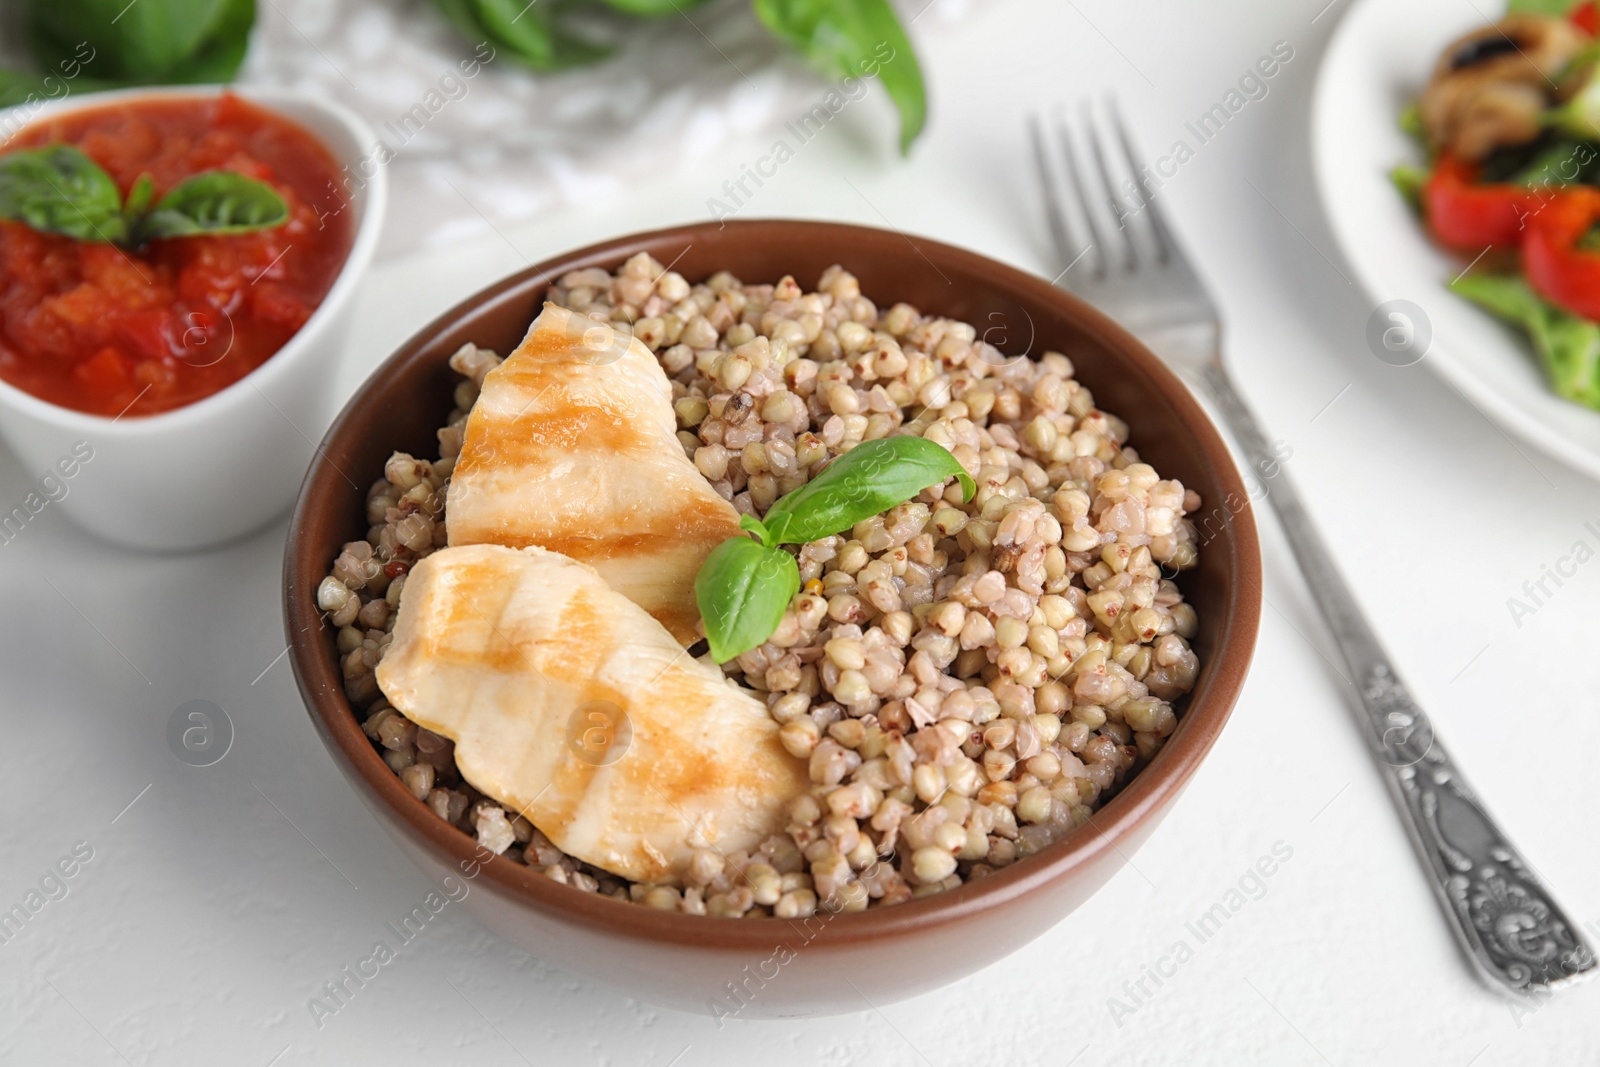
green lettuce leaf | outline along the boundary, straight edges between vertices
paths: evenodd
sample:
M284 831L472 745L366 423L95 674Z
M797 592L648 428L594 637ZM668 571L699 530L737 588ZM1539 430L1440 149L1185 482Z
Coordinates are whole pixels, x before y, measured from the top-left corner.
M1520 276L1482 273L1465 275L1451 284L1452 289L1499 317L1520 326L1528 333L1552 387L1560 396L1600 411L1600 324L1573 315L1540 298Z
M1555 16L1563 16L1581 0L1507 0L1507 14L1531 13Z

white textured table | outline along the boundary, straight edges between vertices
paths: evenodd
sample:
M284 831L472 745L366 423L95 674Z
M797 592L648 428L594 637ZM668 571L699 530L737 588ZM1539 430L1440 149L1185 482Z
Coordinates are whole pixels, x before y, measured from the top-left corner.
M280 653L279 570L283 525L215 553L167 559L108 550L48 511L0 551L0 710L5 726L0 818L0 911L24 902L64 857L93 852L0 950L0 1064L734 1064L1338 1064L1590 1064L1600 1060L1600 986L1583 987L1534 1010L1516 1010L1469 979L1354 729L1324 632L1270 519L1263 517L1268 601L1254 671L1227 732L1163 827L1096 898L1017 955L943 991L862 1015L789 1023L716 1022L631 1002L501 944L464 914L447 907L320 1028L307 1003L430 891L339 778L307 721ZM1310 188L1304 128L1310 82L1338 5L1312 24L1324 0L1234 2L1205 13L1173 0L1153 12L1113 3L1006 0L950 26L928 18L916 26L935 89L936 121L910 166L892 158L883 103L851 107L769 181L743 213L842 218L936 236L1053 275L1022 140L1022 108L1116 86L1148 152L1161 154L1278 39L1296 50L1285 70L1168 182L1168 203L1227 308L1233 358L1270 431L1294 448L1288 463L1373 620L1489 805L1592 936L1600 934L1600 790L1592 772L1600 738L1595 568L1584 568L1533 616L1514 621L1506 602L1600 520L1596 485L1542 457L1523 454L1421 368L1394 369L1369 356L1362 339L1369 306L1342 275ZM350 388L404 336L456 298L534 258L619 232L701 217L724 180L770 148L772 130L742 136L677 173L478 243L385 265L371 275L345 380ZM222 705L236 731L227 757L203 769L178 762L164 736L173 709L193 699ZM0 455L0 501L21 500L31 475ZM1189 925L1219 902L1243 904L1203 941ZM1269 879L1250 880L1257 858L1289 854Z

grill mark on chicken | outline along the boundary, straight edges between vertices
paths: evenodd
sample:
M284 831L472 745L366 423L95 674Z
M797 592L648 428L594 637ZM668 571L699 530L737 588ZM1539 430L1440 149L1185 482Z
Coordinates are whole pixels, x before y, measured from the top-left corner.
M751 848L781 828L787 803L805 789L805 766L779 746L776 726L756 696L728 684L720 671L686 655L662 625L606 585L594 570L548 550L481 545L443 548L420 561L410 573L391 645L377 671L384 695L409 719L456 742L457 763L467 781L512 810L522 813L564 852L638 882L679 880L697 843L727 851ZM615 762L585 760L568 742L572 719L593 701L602 701L624 715L632 730L630 746Z
M687 457L677 439L670 384L653 355L638 341L560 307L547 305L515 353L488 375L468 420L463 445L451 481L446 510L449 543L547 547L596 566L615 589L654 614L683 646L698 640L693 580L708 554L725 539L740 535L737 511L715 491Z

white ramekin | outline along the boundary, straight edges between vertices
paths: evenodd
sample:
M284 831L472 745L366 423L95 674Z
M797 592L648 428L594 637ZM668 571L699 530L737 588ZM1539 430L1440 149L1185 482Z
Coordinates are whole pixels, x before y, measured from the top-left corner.
M346 108L310 94L281 89L232 88L238 96L297 121L325 144L338 165L350 168L355 233L351 251L332 288L307 322L282 348L244 378L197 402L154 416L112 418L82 413L48 403L0 380L0 434L39 489L22 500L0 502L0 541L13 537L47 504L102 538L131 547L175 551L218 544L257 529L286 510L340 399L331 391L351 321L357 287L373 256L387 202L386 172L375 156L376 136L368 124ZM222 87L141 88L64 98L0 115L0 120L26 111L30 121L132 100L217 96Z

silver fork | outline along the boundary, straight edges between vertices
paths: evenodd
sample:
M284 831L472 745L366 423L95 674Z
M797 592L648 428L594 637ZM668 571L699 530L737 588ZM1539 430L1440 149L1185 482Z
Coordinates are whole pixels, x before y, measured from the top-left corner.
M1563 913L1537 875L1485 812L1404 685L1342 578L1261 428L1238 392L1221 358L1221 320L1213 300L1168 227L1155 192L1143 182L1132 144L1113 103L1106 103L1102 121L1087 102L1077 125L1056 111L1048 121L1035 114L1030 123L1034 155L1047 202L1049 229L1066 268L1057 283L1114 317L1176 369L1205 385L1249 464L1260 475L1299 565L1355 681L1364 735L1459 942L1479 974L1492 984L1517 993L1539 995L1592 974L1596 954Z

